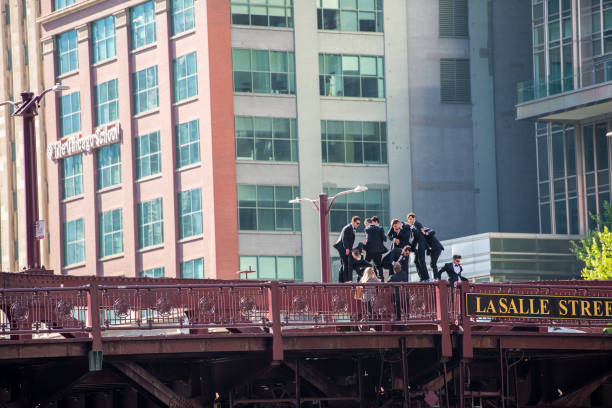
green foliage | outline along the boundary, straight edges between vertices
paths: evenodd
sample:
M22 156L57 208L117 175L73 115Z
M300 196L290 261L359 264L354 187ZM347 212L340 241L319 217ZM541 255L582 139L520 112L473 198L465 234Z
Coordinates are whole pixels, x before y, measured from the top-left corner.
M590 217L596 222L597 228L589 231L588 236L584 239L577 242L572 242L571 250L580 261L584 262L585 266L582 271L583 278L589 280L608 280L612 278L612 207L608 201L604 202L602 211L597 215L590 213Z

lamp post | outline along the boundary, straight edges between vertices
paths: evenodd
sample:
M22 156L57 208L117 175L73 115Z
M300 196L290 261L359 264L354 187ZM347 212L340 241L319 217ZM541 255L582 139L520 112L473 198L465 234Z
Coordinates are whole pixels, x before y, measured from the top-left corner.
M0 106L5 105L12 105L16 109L11 116L19 116L23 118L24 163L25 171L26 235L26 254L27 260L26 269L36 269L41 267L40 258L40 248L35 238L35 227L38 220L37 174L35 142L35 122L34 118L38 115L38 110L40 102L47 93L52 91L56 92L69 89L69 87L64 85L57 84L52 87L35 96L33 92L25 91L21 93L22 100L17 102L9 101L0 102Z
M363 192L369 189L364 186L356 186L354 189L343 191L336 194L330 198L327 193L321 193L318 200L307 198L300 198L298 197L288 202L294 204L302 202L311 202L319 214L320 228L320 243L321 265L321 280L323 284L331 281L329 243L329 212L335 200L339 197L346 194Z

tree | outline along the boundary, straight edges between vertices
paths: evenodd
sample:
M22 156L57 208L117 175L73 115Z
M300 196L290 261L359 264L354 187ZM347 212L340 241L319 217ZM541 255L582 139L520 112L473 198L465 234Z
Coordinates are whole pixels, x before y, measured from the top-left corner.
M590 212L590 217L596 222L597 228L590 230L586 239L572 242L571 250L580 261L584 262L585 266L582 271L583 278L589 280L608 280L612 279L612 207L607 201L603 203L603 208L600 214L595 215Z

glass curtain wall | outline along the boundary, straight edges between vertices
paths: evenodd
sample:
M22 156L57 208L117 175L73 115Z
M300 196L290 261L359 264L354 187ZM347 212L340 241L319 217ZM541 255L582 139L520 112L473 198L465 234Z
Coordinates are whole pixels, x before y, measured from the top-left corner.
M610 186L609 163L607 127L604 123L585 125L583 128L583 149L586 196L586 204L588 228L594 228L596 224L587 214L599 214L605 201L610 201Z

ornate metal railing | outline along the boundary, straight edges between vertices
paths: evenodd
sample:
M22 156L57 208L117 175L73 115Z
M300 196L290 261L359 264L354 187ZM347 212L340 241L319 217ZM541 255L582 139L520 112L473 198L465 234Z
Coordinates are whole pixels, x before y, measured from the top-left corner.
M22 288L0 289L0 335L55 333L86 333L91 331L91 322L87 315L89 294L91 288L87 286L64 288L59 287L30 289Z

